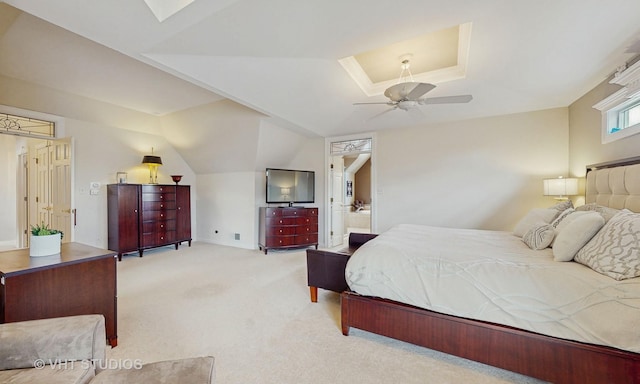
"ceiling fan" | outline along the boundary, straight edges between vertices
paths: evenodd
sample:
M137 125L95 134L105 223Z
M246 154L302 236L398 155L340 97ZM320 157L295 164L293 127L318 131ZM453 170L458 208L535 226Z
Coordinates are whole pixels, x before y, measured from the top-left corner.
M410 71L408 58L402 61L400 78L398 83L386 89L384 95L391 100L387 102L370 102L354 103L354 105L377 104L384 104L393 107L383 113L398 109L407 111L420 105L435 104L462 103L469 103L472 99L472 95L462 95L426 98L421 97L436 87L435 85L428 83L414 82Z

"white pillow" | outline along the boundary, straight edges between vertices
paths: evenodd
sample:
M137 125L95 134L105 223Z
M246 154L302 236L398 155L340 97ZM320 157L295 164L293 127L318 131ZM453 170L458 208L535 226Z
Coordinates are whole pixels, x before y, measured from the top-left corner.
M513 232L515 236L521 237L525 235L530 229L538 226L542 223L547 225L549 223L558 215L559 211L555 209L539 208L534 208L527 213L515 226Z
M540 250L546 248L550 245L554 238L555 234L555 229L549 224L543 224L532 228L523 236L523 240L528 247L535 250Z
M585 265L600 273L618 280L623 280L640 276L640 215L624 209L609 220L602 228L575 256L575 261Z
M551 224L555 229L556 231L555 237L550 246L553 247L556 239L560 231L582 215L589 213L590 212L576 211L572 208L560 214ZM590 213L596 213L595 211Z
M562 221L556 230L555 238L553 242L553 253L555 261L571 261L579 250L602 228L605 223L604 219L598 212L574 212Z

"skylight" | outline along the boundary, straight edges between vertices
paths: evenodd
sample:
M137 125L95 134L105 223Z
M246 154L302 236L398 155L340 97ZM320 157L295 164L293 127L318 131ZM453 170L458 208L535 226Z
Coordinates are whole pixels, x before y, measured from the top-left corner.
M195 0L144 0L147 5L151 10L159 22L164 22L163 21L177 13L192 3Z

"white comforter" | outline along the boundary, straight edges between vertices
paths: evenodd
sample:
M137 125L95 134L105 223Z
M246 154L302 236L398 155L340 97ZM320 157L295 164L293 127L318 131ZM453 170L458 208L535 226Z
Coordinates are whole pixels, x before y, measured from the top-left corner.
M539 251L529 249L520 238L508 232L443 228L403 224L395 227L366 243L351 256L346 269L346 279L351 290L363 295L380 297L451 315L502 324L565 339L610 346L640 353L640 278L617 281L575 262L554 262L551 249Z

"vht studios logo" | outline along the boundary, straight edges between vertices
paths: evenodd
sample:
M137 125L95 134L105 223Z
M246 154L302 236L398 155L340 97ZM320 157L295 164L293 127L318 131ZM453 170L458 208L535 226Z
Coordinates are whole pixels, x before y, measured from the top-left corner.
M81 369L90 369L90 368L102 370L111 369L141 369L143 364L140 359L125 359L85 360L50 359L49 359L38 359L34 361L34 368L41 369L48 367L53 370L74 369L78 367Z

